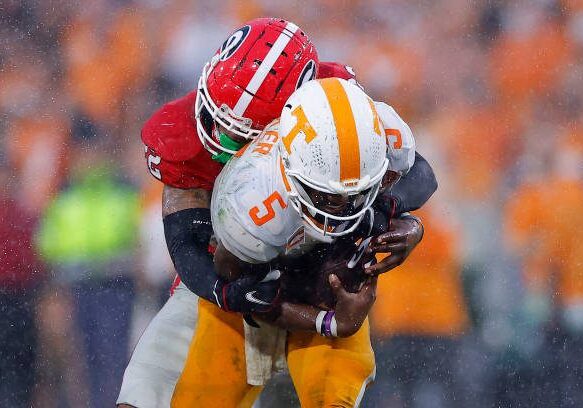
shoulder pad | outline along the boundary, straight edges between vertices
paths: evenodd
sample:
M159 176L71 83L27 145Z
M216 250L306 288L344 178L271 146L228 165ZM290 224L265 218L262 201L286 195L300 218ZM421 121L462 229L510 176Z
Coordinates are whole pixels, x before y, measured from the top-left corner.
M171 162L184 161L189 160L197 156L201 151L205 151L197 135L196 128L196 122L194 118L194 105L196 94L196 90L181 98L168 103L163 106L156 112L151 117L145 124L142 130L141 137L144 144L154 151L165 160Z
M385 133L387 137L388 151L388 156L390 163L390 169L402 174L406 174L413 165L415 160L415 152L416 144L411 129L407 124L397 113L391 106L383 102L375 102L375 107L382 122L385 129Z
M342 64L335 62L320 62L318 70L317 77L319 79L334 77L344 79L358 86L362 89L364 89L361 84L357 82L356 78L356 74L351 66Z

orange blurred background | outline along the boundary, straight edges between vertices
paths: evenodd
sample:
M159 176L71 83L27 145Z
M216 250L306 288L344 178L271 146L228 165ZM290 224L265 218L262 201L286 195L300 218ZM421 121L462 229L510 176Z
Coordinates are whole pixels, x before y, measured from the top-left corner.
M419 152L434 166L440 188L418 215L425 221L425 238L405 264L380 279L376 304L371 318L376 348L395 338L448 339L455 343L455 360L449 370L459 374L457 382L469 386L468 406L488 406L532 399L544 364L556 364L540 358L553 352L551 339L574 344L583 337L583 92L583 2L578 0L496 1L323 0L274 2L259 0L215 2L208 0L47 2L10 0L3 2L0 23L0 167L3 173L4 198L13 200L33 222L41 220L60 190L95 160L110 167L138 193L141 211L133 250L137 296L129 349L155 310L173 272L165 250L160 217L160 185L148 174L139 137L141 125L156 108L194 88L202 67L230 32L244 21L260 16L277 16L298 23L318 47L320 59L352 65L359 81L373 98L391 104L414 131ZM39 343L55 341L68 329L46 326L46 320L66 321L67 303L60 303L51 267L37 267L27 276L2 279L4 291L28 298L40 331ZM9 212L0 220L7 235L18 224ZM520 389L514 373L518 373L532 386ZM557 387L572 380L558 374ZM28 247L36 248L35 232L31 232ZM390 400L398 407L402 397Z

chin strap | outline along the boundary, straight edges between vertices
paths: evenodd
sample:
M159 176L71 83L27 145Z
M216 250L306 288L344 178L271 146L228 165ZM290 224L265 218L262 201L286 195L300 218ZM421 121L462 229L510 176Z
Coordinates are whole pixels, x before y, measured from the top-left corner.
M232 139L226 134L221 132L219 135L219 144L227 149L237 151L246 144L244 143L238 142ZM224 151L216 155L212 155L212 159L222 164L226 164L233 155Z

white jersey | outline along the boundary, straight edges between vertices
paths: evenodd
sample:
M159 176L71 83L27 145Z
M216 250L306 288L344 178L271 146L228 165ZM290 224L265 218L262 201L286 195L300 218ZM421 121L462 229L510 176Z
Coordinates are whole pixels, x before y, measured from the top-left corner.
M415 152L416 144L411 130L404 120L402 119L392 107L383 102L374 102L375 108L384 127L388 146L387 156L389 160L389 169L397 172L401 174L406 174L414 164L415 158Z
M288 202L288 181L284 175L277 144L279 137L275 126L271 126L254 141L247 146L244 152L233 157L220 174L215 183L211 204L211 213L213 226L216 237L228 250L242 260L251 263L261 263L270 261L285 252L287 240L303 226L301 219Z
M304 225L300 216L288 201L290 189L278 148L278 121L271 125L254 141L233 157L220 174L215 183L211 204L211 214L214 233L227 250L245 262L254 263L266 263L280 255L292 255L308 251L315 241L310 236L309 228L304 229ZM415 143L411 130L391 107L383 103L375 102L379 117L383 123L389 147L387 153L390 162L389 169L403 174L407 172L414 163Z

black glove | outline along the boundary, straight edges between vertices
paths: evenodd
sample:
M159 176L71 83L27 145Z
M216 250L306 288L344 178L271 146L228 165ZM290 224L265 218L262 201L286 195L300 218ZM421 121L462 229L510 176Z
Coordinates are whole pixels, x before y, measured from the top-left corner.
M281 274L279 270L273 270L264 275L243 277L229 283L223 283L219 280L215 285L214 293L216 302L223 310L244 313L261 313L269 311L278 304L280 289L280 278Z

